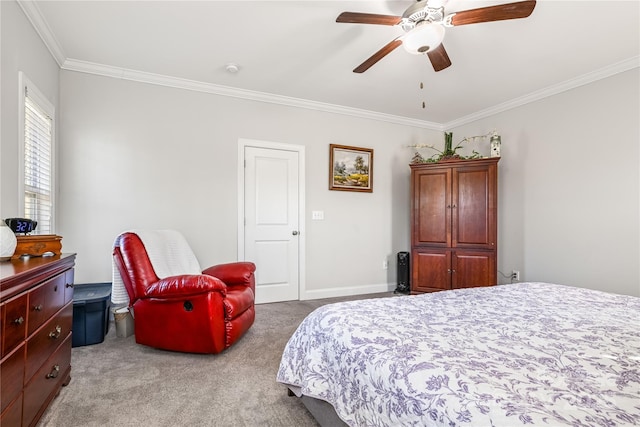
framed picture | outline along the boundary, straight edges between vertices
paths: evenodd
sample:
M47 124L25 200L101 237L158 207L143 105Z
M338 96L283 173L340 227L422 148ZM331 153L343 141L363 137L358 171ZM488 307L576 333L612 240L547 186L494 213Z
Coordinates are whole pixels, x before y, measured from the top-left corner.
M373 192L373 149L362 148L340 145L330 144L330 155L329 190L368 192Z

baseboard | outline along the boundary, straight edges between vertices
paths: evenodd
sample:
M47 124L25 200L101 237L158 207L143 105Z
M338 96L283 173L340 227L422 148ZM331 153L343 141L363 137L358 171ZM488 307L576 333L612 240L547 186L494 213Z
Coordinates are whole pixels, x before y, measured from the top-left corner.
M350 296L367 294L391 292L396 288L396 284L386 283L381 284L375 284L359 286L342 287L314 290L309 290L301 291L300 296L300 300L308 300L329 298Z

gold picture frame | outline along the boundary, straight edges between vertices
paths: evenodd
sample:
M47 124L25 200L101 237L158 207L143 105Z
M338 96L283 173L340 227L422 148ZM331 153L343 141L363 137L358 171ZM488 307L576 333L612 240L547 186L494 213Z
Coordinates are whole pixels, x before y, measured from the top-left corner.
M329 181L329 190L364 192L373 192L373 160L374 150L372 149L340 145L334 144L330 144Z

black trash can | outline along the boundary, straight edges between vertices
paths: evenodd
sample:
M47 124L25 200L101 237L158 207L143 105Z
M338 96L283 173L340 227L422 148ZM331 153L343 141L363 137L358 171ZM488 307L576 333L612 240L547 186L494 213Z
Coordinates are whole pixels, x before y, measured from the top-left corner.
M111 289L111 283L96 283L92 284L74 284L73 311L72 338L72 347L76 347L100 343L104 341L105 336L108 332L109 328L109 320Z

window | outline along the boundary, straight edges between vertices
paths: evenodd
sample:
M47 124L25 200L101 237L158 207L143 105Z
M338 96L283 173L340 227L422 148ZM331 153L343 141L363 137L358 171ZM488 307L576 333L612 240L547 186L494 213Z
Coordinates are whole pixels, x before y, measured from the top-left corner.
M54 192L54 118L54 109L52 105L30 81L21 72L20 76L21 102L20 122L22 143L20 153L20 194L24 217L37 221L37 227L34 234L53 234Z

